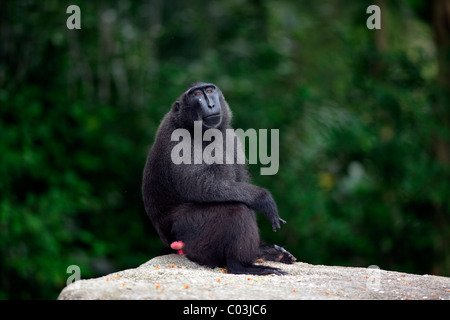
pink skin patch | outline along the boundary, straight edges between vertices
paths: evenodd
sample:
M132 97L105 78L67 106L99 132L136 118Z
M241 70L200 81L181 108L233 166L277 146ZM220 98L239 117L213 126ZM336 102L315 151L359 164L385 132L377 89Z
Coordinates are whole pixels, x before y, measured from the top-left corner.
M184 247L184 243L181 241L175 241L171 243L170 247L175 250L180 250L180 252L183 247Z

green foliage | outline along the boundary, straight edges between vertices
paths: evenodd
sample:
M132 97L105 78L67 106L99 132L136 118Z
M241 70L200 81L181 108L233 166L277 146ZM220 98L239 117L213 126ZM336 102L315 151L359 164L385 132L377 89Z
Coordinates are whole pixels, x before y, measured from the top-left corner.
M80 265L82 279L138 265L165 250L145 215L140 192L142 169L160 120L172 103L190 83L201 80L215 82L220 86L233 111L233 124L235 128L280 129L280 162L278 175L259 176L259 165L250 165L254 183L268 188L274 195L282 218L289 222L274 234L265 218L258 216L263 239L285 246L302 262L366 267L372 264L391 270L450 275L449 239L450 185L450 168L442 141L450 141L447 104L438 109L436 101L448 101L448 92L436 86L437 66L429 16L424 14L425 2L415 1L382 9L388 12L384 36L388 47L381 50L365 25L367 1L351 3L335 0L326 2L252 1L233 0L223 3L143 1L85 2L81 4L82 30L67 30L65 26L67 4L55 0L44 3L30 1L0 5L0 31L4 45L0 50L0 298L55 298L66 282L68 265Z

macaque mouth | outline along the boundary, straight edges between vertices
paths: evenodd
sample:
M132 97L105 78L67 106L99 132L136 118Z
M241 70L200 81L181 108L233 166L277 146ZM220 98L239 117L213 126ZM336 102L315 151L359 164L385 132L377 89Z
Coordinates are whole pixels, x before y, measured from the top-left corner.
M219 124L221 120L221 114L219 113L211 115L205 117L202 119L204 123L208 126L213 126Z

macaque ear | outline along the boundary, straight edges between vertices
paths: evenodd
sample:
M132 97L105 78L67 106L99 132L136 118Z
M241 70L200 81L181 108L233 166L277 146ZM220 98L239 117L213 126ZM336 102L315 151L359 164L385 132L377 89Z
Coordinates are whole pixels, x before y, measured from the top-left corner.
M174 111L179 111L180 109L180 102L178 101L177 100L174 104Z

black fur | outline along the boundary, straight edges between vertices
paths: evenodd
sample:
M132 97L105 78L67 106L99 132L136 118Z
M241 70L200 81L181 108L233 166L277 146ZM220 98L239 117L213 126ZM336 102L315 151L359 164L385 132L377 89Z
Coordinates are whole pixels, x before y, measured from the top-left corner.
M276 205L269 191L249 183L249 176L245 165L236 164L237 152L242 152L235 136L235 164L215 164L183 164L175 165L171 160L171 150L179 142L171 140L171 133L178 128L184 128L190 131L193 137L193 122L202 119L191 97L192 88L207 86L200 82L192 86L175 101L171 109L162 120L153 145L149 153L144 171L142 191L146 211L164 244L168 247L174 241L183 241L185 245L183 251L189 259L203 265L214 267L226 267L228 273L269 274L284 274L281 270L253 264L257 258L292 263L296 260L289 252L277 246L265 246L261 244L254 211L263 211L272 224L274 231L280 228L280 222L286 223L279 217ZM225 135L225 129L230 128L231 112L220 90L215 86L216 92L220 97L220 105L221 121L216 127ZM210 143L204 141L203 148ZM203 132L208 128L203 127Z

